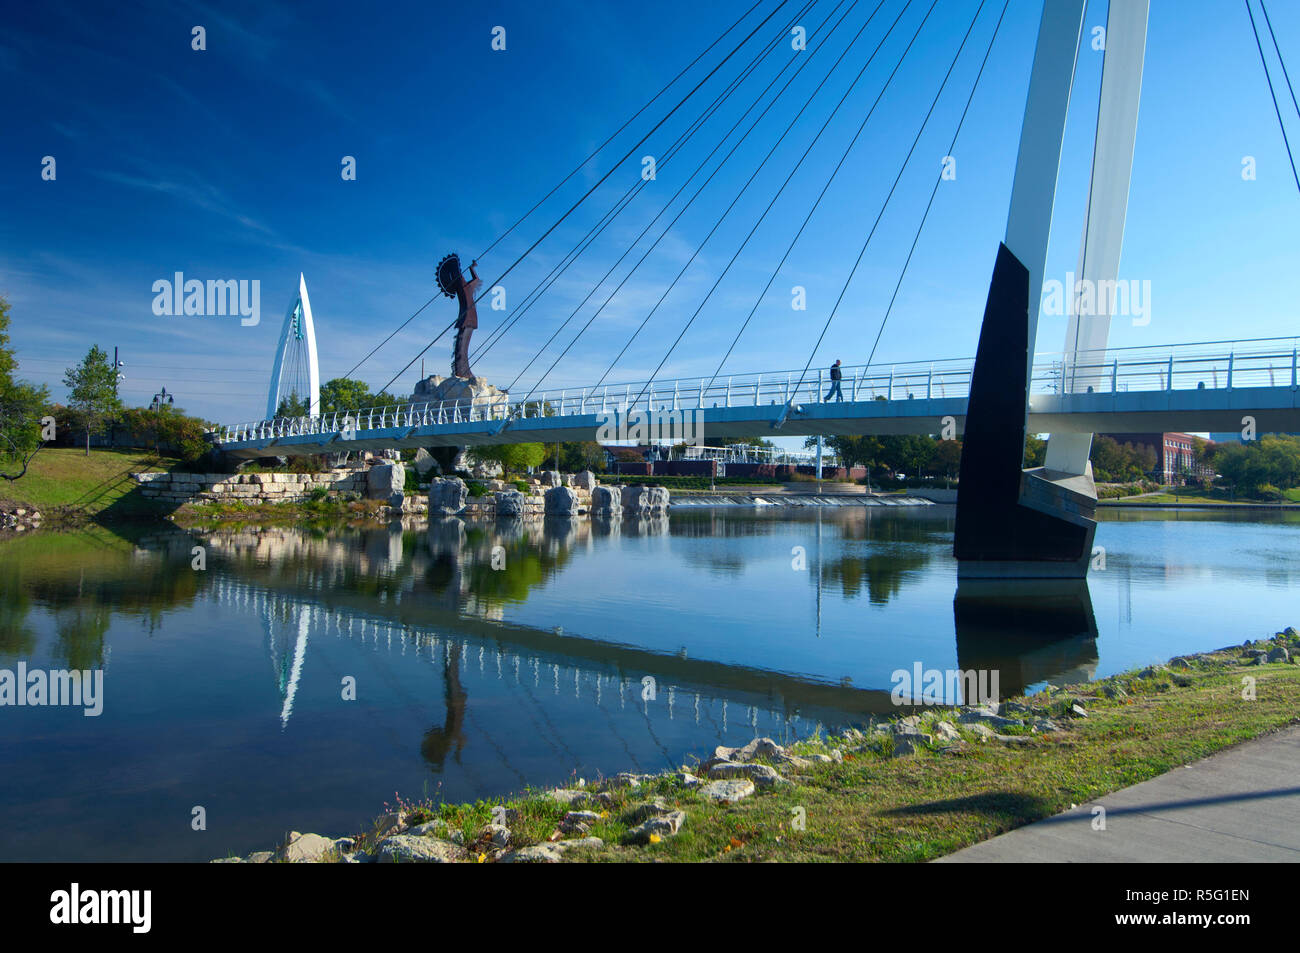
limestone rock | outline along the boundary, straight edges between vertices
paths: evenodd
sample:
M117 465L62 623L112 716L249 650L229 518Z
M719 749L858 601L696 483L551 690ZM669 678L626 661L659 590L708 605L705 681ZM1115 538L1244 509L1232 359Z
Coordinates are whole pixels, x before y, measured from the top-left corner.
M600 821L600 815L591 811L580 810L568 812L562 820L559 827L563 834L586 834L592 825Z
M595 474L589 470L585 470L574 474L569 484L575 488L579 488L591 491L596 487L597 481Z
M516 489L502 491L495 494L496 504L496 515L498 519L521 519L525 514L525 496Z
M653 835L657 835L661 838L676 835L686 818L685 812L678 810L657 815L646 820L635 828L629 831L626 837L629 842L641 844L649 843Z
M499 418L508 412L508 392L497 388L481 377L462 378L433 375L416 383L411 401L412 406L418 411L424 410L427 404L429 410L436 414L441 411L447 418L464 420L468 418L476 419ZM465 469L463 465L455 468Z
M649 488L645 486L634 486L630 485L621 487L621 503L625 514L630 516L639 514L645 509L649 496Z
M378 844L376 863L452 863L466 859L468 855L465 849L453 843L430 837L420 837L407 834L396 834L385 839Z
M445 838L450 835L450 825L440 817L433 820L410 827L405 833L411 836L431 836Z
M578 504L577 495L572 488L561 486L554 486L545 492L545 515L571 517L578 514Z
M427 450L423 448L418 448L413 464L419 478L424 479L428 478L440 472L440 468L437 462Z
M564 484L558 471L542 471L540 475L540 483L542 487L550 488L559 487Z
M509 828L502 824L491 823L485 827L480 839L486 840L489 846L494 849L504 849L510 844L511 834Z
M596 486L591 492L591 504L593 517L600 518L614 518L622 516L622 497L618 487Z
M456 477L434 480L429 491L429 516L452 516L461 513L464 509L468 493L468 489L464 481Z
M737 762L749 762L758 757L772 759L786 755L785 749L766 736L754 739L742 747L730 748L719 746L715 748L714 757L720 759Z
M391 506L400 507L404 498L405 476L405 466L400 462L371 466L367 476L367 499L387 501Z
M707 799L719 802L734 802L753 795L755 791L755 785L751 780L745 779L738 780L722 780L710 781L699 788L700 795Z
M275 853L275 860L279 862L292 863L318 863L335 847L334 840L311 833L290 832L286 841Z
M747 778L755 783L759 787L770 787L780 784L790 783L778 774L774 768L764 764L750 763L722 762L711 767L708 773L709 779L732 779Z

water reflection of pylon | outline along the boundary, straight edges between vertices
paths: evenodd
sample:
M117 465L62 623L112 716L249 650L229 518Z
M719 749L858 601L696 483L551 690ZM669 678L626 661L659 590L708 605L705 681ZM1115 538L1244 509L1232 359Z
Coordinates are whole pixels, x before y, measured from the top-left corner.
M263 621L267 636L268 651L277 683L277 690L283 700L280 718L282 730L286 727L292 711L304 663L308 640L310 613L301 606L294 607L297 622L292 654L287 652L288 639L278 636L286 631L283 625L277 626L271 602L264 604Z

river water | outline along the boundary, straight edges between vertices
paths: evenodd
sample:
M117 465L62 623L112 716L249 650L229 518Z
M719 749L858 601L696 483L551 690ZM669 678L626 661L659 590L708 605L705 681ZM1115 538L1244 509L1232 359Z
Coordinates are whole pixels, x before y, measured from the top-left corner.
M1104 510L1096 541L1106 553L1085 586L1013 593L957 590L952 507L913 508L680 508L667 519L618 526L526 526L509 531L452 520L421 528L257 529L188 533L172 528L39 534L0 543L0 670L103 670L102 713L92 717L75 707L0 707L0 860L198 860L269 847L288 830L349 834L398 798L475 799L628 770L657 771L762 734L786 740L896 710L890 697L895 671L977 669L998 671L1003 696L1044 684L1072 682L1268 634L1300 620L1292 588L1300 563L1298 514Z

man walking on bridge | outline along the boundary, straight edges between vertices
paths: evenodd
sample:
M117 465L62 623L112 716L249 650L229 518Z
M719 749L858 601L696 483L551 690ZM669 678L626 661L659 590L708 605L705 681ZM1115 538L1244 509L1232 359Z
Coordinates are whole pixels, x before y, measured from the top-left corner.
M830 376L832 383L830 389L824 397L824 402L829 402L833 394L838 402L842 402L843 398L841 389L842 373L840 367L841 362L838 358L830 368Z

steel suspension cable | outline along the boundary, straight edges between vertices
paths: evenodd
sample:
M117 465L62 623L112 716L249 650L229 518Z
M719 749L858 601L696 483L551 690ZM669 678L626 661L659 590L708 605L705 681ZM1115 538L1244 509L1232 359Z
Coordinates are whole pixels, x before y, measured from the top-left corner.
M597 147L540 200L494 240L477 258L483 258L558 191L566 183L589 163L648 108L674 85L728 35L732 32L761 5L762 0L758 0L729 27L717 37L671 80L643 105L613 133Z
M982 0L976 12L921 125L879 212L846 279L839 295L811 352L793 392L796 396L805 378L813 360L839 308L856 272L894 194L950 78L984 7L986 0Z
M744 240L699 306L685 325L643 387L636 400L639 401L700 313L705 305L757 230L794 174L820 137L821 130L783 185ZM929 19L939 0L932 0L931 4L901 56L830 176L805 220L805 226L817 208L883 97Z
M892 311L924 227L934 203L939 188L943 180L942 170L936 179L923 214L915 234L866 363L870 366ZM1006 0L994 30L962 113L947 151L947 155L953 155L961 131L969 111L1005 16L1010 0Z
M604 175L561 215L559 219L510 264L494 281L485 284L485 290L475 299L476 303L484 297L510 273L557 228L629 158L642 145L704 85L778 13L791 0L780 0L779 4L702 79L637 142L632 145L623 156L616 161ZM420 352L420 356L432 346L447 331L444 330ZM413 358L393 380L397 379L415 362Z
M550 345L560 333L603 285L641 241L659 220L672 206L677 199L720 149L745 120L750 113L763 99L769 91L796 60L801 58L797 57L787 62L760 93L755 97L753 101L741 116L731 127L718 143L702 161L657 214L645 227L618 259L594 285L591 290L574 309L561 325L543 345L518 374L509 387L513 387L532 365ZM809 56L803 57L800 66L790 78L786 84L769 105L768 110L776 102L803 68L813 59L820 50L820 47L812 52ZM837 0L836 5L828 16L810 32L808 36L815 36L835 14L835 13L847 0ZM743 137L734 146L732 152L740 145L757 124L766 114L766 108L757 118ZM831 30L829 37L845 19L850 11L855 8L859 0L852 0L850 6ZM635 265L634 267L609 297L614 295L636 269ZM698 191L687 204L687 208L698 196ZM603 309L604 305L593 316L593 320ZM567 353L568 347L560 354L561 358ZM724 164L730 156L730 152L727 157L722 160ZM608 304L608 297L604 303ZM647 256L643 255L642 260Z
M1255 19L1248 0L1243 0L1247 10L1257 48L1266 77L1270 93L1290 163L1297 189L1300 190L1300 175L1297 171L1296 166L1271 77L1256 25Z
M776 8L747 35L694 87L643 137L628 150L593 187L585 193L538 239L503 272L487 288L476 300L480 300L546 238L588 197L641 145L688 100L730 60L789 0L781 0ZM436 292L412 315L345 375L349 376L380 348L410 323L441 294ZM454 321L422 349L417 359L438 341L454 325ZM414 363L414 359L396 376L399 377Z
M492 333L483 347L474 351L471 357L482 359L555 283L559 278L648 184L644 178L639 178L605 215L551 271L549 275L540 282L525 296L524 303L513 312L512 316ZM750 63L715 99L678 138L668 149L656 168L662 168L701 127L757 68L759 64L784 38L790 29L817 1L809 0L787 25Z
M767 162L788 133L793 127L798 118L797 115L786 131L769 152L758 168L737 194L730 205L704 239L699 245L688 261L665 291L651 311L641 323L628 341L602 376L596 387L601 385L617 363L626 352L640 332L645 326L648 321L658 309L676 284L702 250L704 246L720 226L722 221L735 205L748 187ZM875 56L883 46L911 5L912 0L907 0L901 11L864 65L836 106L813 140L814 145L818 140L838 111L857 84L866 70L874 60ZM800 158L799 163L801 164L808 154L811 148L811 144ZM653 379L652 376L651 381L647 381L645 386L638 396L637 401L645 393L645 389ZM932 11L934 4L938 0L933 0L930 10ZM909 43L908 50L912 44ZM831 74L828 73L827 80ZM929 14L928 11L926 17L928 18ZM659 367L662 368L662 361ZM784 188L785 182L781 187ZM798 163L795 168L798 169ZM788 177L786 183L790 180ZM877 11L880 9L878 5ZM873 10L873 18L875 12ZM678 339L680 341L680 334Z
M533 386L529 393L529 398L531 396L559 362L577 342L618 292L654 250L662 239L670 232L672 228L694 201L704 190L725 164L738 149L752 131L756 128L758 123L775 104L798 75L808 61L805 61L777 95L765 108L746 133L737 142L704 182L696 191L691 198L662 232L652 245L647 250L614 290L611 293L578 333ZM805 101L803 106L797 113L775 144L759 165L754 174L761 170L772 154L788 134L798 119L820 92L826 83L834 73L839 64L858 40L884 4L884 0L880 0L870 16L868 18L852 39L828 72L822 79L809 97ZM623 350L625 352L640 331L645 325L649 318L664 300L686 269L684 267L661 297L655 307L651 312L643 321L633 336L624 347ZM615 364L611 364L602 377L600 382L595 386L600 386ZM879 44L871 56L874 59L875 53L879 51L880 46ZM886 33L886 37L892 32L893 26L891 26L890 31ZM741 191L737 196L737 200L744 191L743 187ZM866 67L864 66L863 71L859 72L858 79ZM696 253L697 256L700 250L697 248ZM912 0L907 0L908 6ZM686 267L689 267L690 262L688 262ZM618 358L616 358L614 363L617 363ZM853 83L856 84L857 80L856 78ZM898 21L896 18L894 26ZM693 261L695 256L691 256ZM754 178L752 175L750 181ZM868 65L871 61L869 58ZM850 90L854 87L850 86ZM735 202L733 199L733 206ZM881 42L883 44L883 38Z

